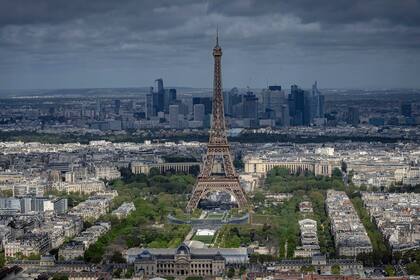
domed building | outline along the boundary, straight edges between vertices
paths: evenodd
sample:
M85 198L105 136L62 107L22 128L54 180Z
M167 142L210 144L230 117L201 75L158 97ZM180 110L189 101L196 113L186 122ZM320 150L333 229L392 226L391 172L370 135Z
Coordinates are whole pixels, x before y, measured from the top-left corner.
M172 276L176 277L201 276L221 276L225 270L226 260L219 251L200 249L192 249L185 244L181 244L177 249L145 249L138 255L134 262L135 274L138 275L143 275L147 277L156 276Z

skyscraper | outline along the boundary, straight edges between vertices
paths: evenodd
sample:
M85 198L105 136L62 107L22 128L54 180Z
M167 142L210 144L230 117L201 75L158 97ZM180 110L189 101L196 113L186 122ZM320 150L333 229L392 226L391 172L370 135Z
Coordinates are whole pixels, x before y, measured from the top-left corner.
M158 112L164 112L164 99L165 93L163 85L163 80L160 78L155 80L157 91L153 91L152 93L153 99L153 106L154 116L156 116Z
M235 111L234 109L235 105L241 104L242 102L242 96L239 92L238 88L234 87L230 91L226 92L225 91L223 95L224 99L224 103L225 115L228 115L234 117L240 117L240 115L235 115ZM243 109L239 110L242 111L242 110Z
M211 97L193 97L193 105L198 104L203 104L205 107L205 114L208 115L212 113L212 101Z
M118 115L120 114L121 102L121 100L117 99L113 102L114 113Z
M169 108L169 123L172 129L173 128L178 128L179 126L179 105L170 105Z
M169 105L171 105L175 104L177 96L177 92L176 89L172 88L170 89L164 89L164 112L167 113L169 112Z
M322 95L318 89L317 85L317 81L316 80L312 87L311 102L311 123L314 117L315 118L324 118L324 104L325 100L324 99L324 95Z
M288 103L290 120L291 124L295 126L308 125L312 124L315 117L323 117L324 111L323 98L320 94L317 88L315 82L312 92L305 91L301 89L296 85L291 85L291 92L288 97Z
M163 79L160 78L155 80L156 85L154 89L154 87L150 87L149 94L146 95L145 108L145 112L146 118L154 117L158 116L158 112L167 113L169 112L169 105L173 104L176 99L176 89L164 90Z
M313 115L312 110L313 110L312 106L313 102L312 101L313 99L310 92L306 91L302 91L304 92L304 100L303 119L303 125L307 126L311 124L313 119Z
M289 107L286 103L285 105L282 105L281 112L281 125L285 127L291 126L290 125L290 118Z
M244 118L257 119L258 119L258 99L253 92L247 92L246 95L243 96L243 108L242 113Z
M154 116L155 116L153 105L153 87L150 88L150 94L149 92L146 96L145 105L145 115L148 119Z
M155 81L157 88L157 92L162 92L164 91L163 80L162 78L159 78L155 80Z
M289 114L291 118L292 124L296 126L299 126L304 124L304 120L305 100L305 95L303 90L301 89L296 85L292 85L291 88L291 92L288 99L289 109Z
M262 99L262 106L261 110L265 118L268 118L278 120L282 119L282 106L287 104L284 91L283 91L281 86L276 85L268 86L268 89L264 89L261 93Z
M204 121L205 113L205 109L204 104L195 104L194 107L194 121Z

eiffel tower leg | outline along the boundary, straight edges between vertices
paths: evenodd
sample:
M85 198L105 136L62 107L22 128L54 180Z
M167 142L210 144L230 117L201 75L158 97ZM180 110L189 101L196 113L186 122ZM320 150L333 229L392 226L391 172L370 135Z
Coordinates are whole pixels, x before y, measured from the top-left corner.
M238 208L242 209L247 208L248 204L245 194L242 188L240 187L239 182L237 184L233 185L230 189L231 194L234 196L237 202L238 206Z
M195 186L191 197L187 205L186 209L188 213L193 212L191 211L198 207L198 204L199 202L202 198L205 193L206 188L204 188L206 187L199 182L198 182L196 186Z

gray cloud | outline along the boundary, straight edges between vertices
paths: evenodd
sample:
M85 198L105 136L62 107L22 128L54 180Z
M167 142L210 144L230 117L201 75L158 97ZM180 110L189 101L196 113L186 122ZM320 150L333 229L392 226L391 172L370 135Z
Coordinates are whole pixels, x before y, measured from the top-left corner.
M403 0L399 1L391 0L336 0L332 1L328 0L280 0L266 0L260 1L254 0L232 1L215 0L210 2L209 10L210 11L232 16L252 16L272 14L285 14L289 13L298 16L304 22L320 22L326 24L368 22L374 19L384 20L399 25L416 26L420 25L420 1L416 0Z
M129 86L150 84L153 77L162 76L174 85L211 86L211 53L216 25L221 26L221 40L225 53L225 86L264 86L268 80L286 84L297 82L307 86L313 79L323 79L323 85L334 87L347 86L420 86L415 74L419 70L420 46L420 0L251 0L176 1L172 0L70 0L0 0L0 88L29 87ZM383 77L373 72L385 69Z

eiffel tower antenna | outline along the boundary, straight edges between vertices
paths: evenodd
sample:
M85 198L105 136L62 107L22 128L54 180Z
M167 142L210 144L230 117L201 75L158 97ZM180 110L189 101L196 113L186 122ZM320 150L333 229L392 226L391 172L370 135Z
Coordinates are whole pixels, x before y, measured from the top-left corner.
M217 24L216 31L216 46L219 46L219 29Z
M249 205L244 192L240 185L239 178L235 170L226 133L226 129L224 113L224 107L222 90L221 67L221 61L222 51L218 41L218 29L217 27L216 38L216 45L213 49L214 63L213 97L212 110L212 123L210 131L208 147L203 167L199 175L191 197L187 205L187 211L190 212L198 206L200 200L206 197L208 193L219 192L224 192L228 193L235 198L239 208L245 208ZM222 167L221 173L214 174L215 166L215 162L219 162Z

